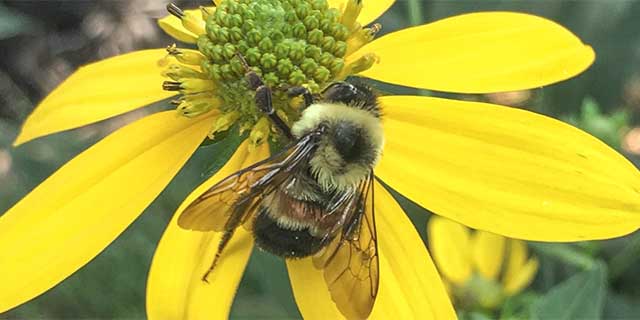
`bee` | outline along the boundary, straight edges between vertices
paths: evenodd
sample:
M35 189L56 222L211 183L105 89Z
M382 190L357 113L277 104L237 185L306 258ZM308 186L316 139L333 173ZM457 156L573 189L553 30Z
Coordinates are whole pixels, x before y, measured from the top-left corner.
M245 66L248 85L255 93L255 103L291 142L279 153L230 175L200 195L179 216L178 223L182 228L203 231L217 231L223 233L214 261L202 280L206 281L236 229L241 225L252 232L256 245L261 249L286 259L312 258L315 267L323 270L325 280L332 298L339 310L348 318L365 318L370 314L378 291L379 267L374 212L374 179L373 169L380 157L383 145L383 133L380 118L380 108L375 94L365 85L346 82L334 82L318 95L313 95L303 87L290 88L288 92L291 97L302 96L304 101L300 119L290 128L274 111L271 101L271 90L239 55Z

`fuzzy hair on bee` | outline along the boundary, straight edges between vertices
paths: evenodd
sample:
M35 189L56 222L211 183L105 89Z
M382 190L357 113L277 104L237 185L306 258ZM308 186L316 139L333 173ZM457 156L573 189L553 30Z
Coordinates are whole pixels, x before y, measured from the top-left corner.
M379 160L384 141L381 123L378 114L367 110L372 106L363 104L350 105L334 102L320 102L310 106L304 110L301 119L292 126L293 136L300 137L322 125L326 126L327 132L320 142L314 155L310 160L310 168L313 175L324 191L336 190L343 190L357 186L366 176Z

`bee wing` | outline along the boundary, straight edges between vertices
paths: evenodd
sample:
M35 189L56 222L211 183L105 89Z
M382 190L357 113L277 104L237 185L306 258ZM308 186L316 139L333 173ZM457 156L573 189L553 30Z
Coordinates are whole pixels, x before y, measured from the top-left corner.
M374 213L374 190L373 183L375 178L372 171L369 176L352 195L351 201L343 207L348 212L342 212L345 216L344 223L338 233L328 246L312 258L316 267L324 269L324 277L332 297L338 308L347 318L363 319L368 317L372 309L378 289L379 271L377 244Z
M178 225L185 229L201 231L220 231L232 229L244 222L257 211L263 198L274 191L279 185L285 181L294 169L312 154L317 140L313 138L321 133L314 131L304 136L297 141L291 144L278 154L239 171L227 177L206 191L192 202L181 214L178 219Z

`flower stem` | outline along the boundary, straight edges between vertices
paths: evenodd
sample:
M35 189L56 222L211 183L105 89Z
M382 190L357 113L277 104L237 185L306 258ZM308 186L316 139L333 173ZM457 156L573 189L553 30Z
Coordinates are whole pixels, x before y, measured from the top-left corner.
M414 26L417 25L422 24L424 21L422 6L421 0L409 0L407 9L410 23Z
M424 23L423 9L422 4L422 0L408 0L407 15L408 13L410 23L413 27ZM419 95L424 96L429 96L430 92L428 90L420 89L418 91Z
M556 243L552 244L536 242L528 242L529 246L535 250L540 254L556 258L568 264L570 264L585 270L592 269L597 262L591 257L574 249L571 245L560 243Z

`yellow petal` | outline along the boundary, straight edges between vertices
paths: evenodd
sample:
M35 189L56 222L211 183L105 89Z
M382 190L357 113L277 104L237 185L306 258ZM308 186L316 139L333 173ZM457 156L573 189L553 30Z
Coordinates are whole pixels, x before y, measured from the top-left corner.
M165 79L160 74L163 68L158 65L158 61L167 55L164 49L153 49L134 52L110 58L82 67L67 79L44 99L27 119L13 145L18 145L42 136L79 127L125 113L171 96L175 93L162 90L162 83Z
M433 215L428 222L428 233L429 247L439 271L447 280L460 285L467 281L472 272L471 255L471 250L469 242L469 229L451 220Z
M539 265L539 261L535 258L531 258L520 268L519 272L512 277L508 278L504 284L504 288L505 292L509 295L514 295L518 293L528 286L533 280L537 272Z
M366 25L372 22L383 14L388 8L392 6L395 0L364 0L362 10L356 21L363 25ZM329 6L336 8L343 8L347 0L328 0Z
M379 80L396 84L442 91L469 93L499 92L534 88L567 79L585 70L594 61L594 52L569 31L551 21L527 14L503 12L484 12L456 16L425 25L406 29L386 35L370 43L349 57L349 61L354 61L364 54L374 52L381 60L362 75Z
M160 28L164 31L169 35L177 40L187 43L196 44L198 36L184 27L180 19L170 14L162 18L157 21ZM189 10L183 10L187 13L191 13L195 18L202 18L202 14L201 9L193 9ZM215 9L215 7L208 7L205 9L212 13Z
M156 197L176 174L206 136L212 119L208 117L193 119L177 117L172 110L148 116L120 129L71 160L0 217L0 284L0 313L37 296L60 282L92 259L121 233Z
M227 176L266 157L268 153L267 143L251 155L247 151L247 142L244 142L224 166L213 176L193 191L180 206L166 230L156 250L149 275L147 289L147 315L149 319L222 319L227 318L239 283L253 247L253 236L243 228L238 228L213 272L208 277L209 284L202 281L202 277L213 261L222 233L193 231L181 229L177 223L178 217L185 207L206 190Z
M505 272L503 278L504 287L509 289L508 293L513 294L518 293L512 290L518 290L522 289L514 284L520 283L519 282L520 275L524 266L527 262L527 258L528 250L525 242L520 240L511 239L508 241L509 249Z
M474 264L479 273L486 279L495 280L500 272L502 266L502 262L504 258L505 246L506 238L489 232L481 231L476 231L471 238L472 256Z
M423 243L413 225L393 198L380 184L376 182L375 191L375 212L380 262L380 278L378 295L371 315L371 319L387 319L391 318L406 319L455 319L455 314L440 278ZM315 269L309 258L299 260L288 260L287 265L295 298L301 313L305 319L336 319L343 318L333 303L325 284L322 270Z
M481 103L412 96L390 96L379 99L384 107L385 148L382 160L375 172L389 185L425 208L476 229L486 230L513 238L548 241L568 241L610 238L633 232L640 226L640 172L622 156L592 136L559 121L523 110Z

